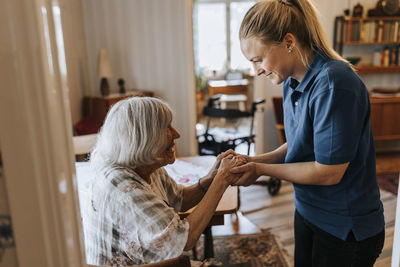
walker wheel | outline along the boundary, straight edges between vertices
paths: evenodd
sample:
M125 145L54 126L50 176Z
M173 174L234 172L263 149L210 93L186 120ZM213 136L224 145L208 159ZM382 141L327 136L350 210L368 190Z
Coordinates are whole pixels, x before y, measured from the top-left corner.
M279 191L281 186L281 180L273 177L272 176L268 182L268 191L271 195L272 196L276 195Z

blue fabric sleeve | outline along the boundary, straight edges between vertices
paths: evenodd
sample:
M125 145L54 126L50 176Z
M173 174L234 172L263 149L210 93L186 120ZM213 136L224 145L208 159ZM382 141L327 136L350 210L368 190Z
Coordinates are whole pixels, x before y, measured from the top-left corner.
M310 100L310 115L313 120L313 125L314 131L313 135L314 141L314 151L316 161L322 164L332 165L345 163L350 161L355 157L363 127L367 107L362 107L353 92L349 90L333 88L322 92Z

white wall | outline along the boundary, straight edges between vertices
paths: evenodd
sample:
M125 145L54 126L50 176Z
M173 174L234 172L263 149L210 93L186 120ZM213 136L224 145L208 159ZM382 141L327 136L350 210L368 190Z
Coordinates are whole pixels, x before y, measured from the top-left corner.
M89 94L86 92L90 89L90 84L87 61L86 45L83 15L83 4L81 0L60 0L61 19L63 30L63 35L68 78L68 91L72 122L74 124L78 122L81 119L82 101L83 96Z
M175 112L173 123L181 133L181 138L177 140L178 156L194 155L197 151L195 143L195 94L192 31L192 1L184 0L87 0L83 1L86 30L87 49L91 86L89 95L99 95L99 80L97 76L97 64L99 49L106 47L110 60L113 76L109 81L112 92L118 92L117 78L125 79L127 89L149 90L155 92L155 95L167 101Z

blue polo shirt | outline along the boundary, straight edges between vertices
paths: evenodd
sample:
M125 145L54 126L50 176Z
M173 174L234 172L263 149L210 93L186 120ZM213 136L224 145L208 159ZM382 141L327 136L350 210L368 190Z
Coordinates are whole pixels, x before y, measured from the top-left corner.
M327 166L349 162L349 166L339 184L328 186L293 184L295 193L294 197L296 209L306 219L323 230L345 241L350 229L354 234L356 240L362 240L377 234L384 229L383 207L380 198L379 189L376 180L376 170L374 142L370 124L370 106L368 92L363 83L349 65L341 61L330 59L321 51L316 53L303 79L298 83L294 78L288 78L283 85L284 122L288 149L285 159L285 163L316 161Z

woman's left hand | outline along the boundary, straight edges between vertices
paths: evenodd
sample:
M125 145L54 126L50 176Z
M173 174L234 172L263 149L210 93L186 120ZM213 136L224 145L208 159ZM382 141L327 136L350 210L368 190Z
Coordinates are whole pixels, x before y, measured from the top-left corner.
M239 179L236 180L232 185L248 186L254 183L260 175L258 172L257 167L257 163L252 162L248 162L241 166L235 166L237 167L231 169L230 172L234 175L239 175Z
M226 181L231 185L237 182L240 177L241 177L241 173L237 174L236 175L231 173L230 170L234 167L242 166L242 165L246 164L246 160L245 158L240 156L240 155L235 156L231 155L226 156L228 157L223 158L219 168L218 173L223 176Z

